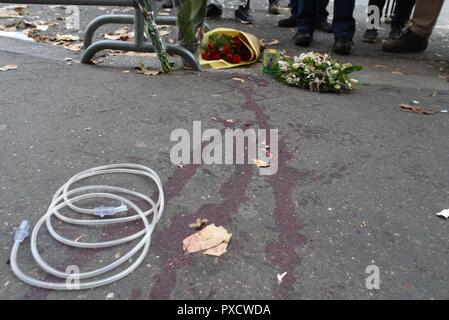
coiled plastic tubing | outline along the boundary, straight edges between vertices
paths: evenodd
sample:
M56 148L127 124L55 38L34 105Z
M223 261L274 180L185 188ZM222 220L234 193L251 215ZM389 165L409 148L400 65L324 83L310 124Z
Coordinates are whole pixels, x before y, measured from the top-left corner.
M49 289L63 290L84 289L94 288L112 283L126 276L137 268L145 258L150 248L152 233L164 210L164 195L161 180L155 171L143 165L124 163L100 166L83 171L75 175L59 188L54 195L46 213L40 218L32 230L30 243L32 255L35 261L43 270L52 275L65 280L60 282L50 282L37 279L27 275L19 268L17 261L17 255L20 245L29 234L30 227L28 221L24 220L17 229L14 238L14 243L11 253L10 262L13 273L22 281L33 286ZM44 223L51 236L56 240L70 247L77 248L106 248L118 246L140 238L139 242L125 254L111 263L98 269L86 272L73 273L59 270L48 264L40 255L37 245L38 232ZM51 220L52 216L66 223L81 226L92 226L118 224L141 219L145 228L135 233L121 238L108 241L92 242L82 242L68 239L57 233L53 227ZM109 174L126 174L142 176L148 178L154 182L158 189L158 198L156 203L147 195L125 188L107 185L89 185L71 189L72 184L91 177ZM111 199L121 202L121 206L113 207L84 208L77 205L81 200L93 199ZM115 269L137 254L139 255L128 267L109 276L94 280L88 280L94 277L98 277ZM91 219L75 219L62 214L60 210L67 207L77 213L95 216ZM134 215L113 217L114 214L128 212L132 208ZM126 195L139 200L139 205L123 196ZM150 209L143 212L142 203L149 204ZM68 285L68 279L78 279L76 284Z

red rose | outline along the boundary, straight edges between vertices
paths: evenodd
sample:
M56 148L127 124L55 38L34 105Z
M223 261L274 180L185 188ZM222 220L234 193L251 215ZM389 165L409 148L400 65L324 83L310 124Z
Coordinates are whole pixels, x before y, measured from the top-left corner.
M213 45L212 42L208 42L208 49L211 50L213 49Z
M228 54L230 54L231 50L230 46L228 45L224 45L223 49L223 53L227 55Z
M220 60L221 58L221 57L220 53L215 53L213 56L213 60Z
M233 63L233 55L229 53L229 54L226 55L226 61L230 63Z
M241 59L242 58L238 55L234 55L233 57L232 55L232 63L236 64L240 63Z
M210 56L208 52L203 52L202 54L202 58L205 60L210 60Z

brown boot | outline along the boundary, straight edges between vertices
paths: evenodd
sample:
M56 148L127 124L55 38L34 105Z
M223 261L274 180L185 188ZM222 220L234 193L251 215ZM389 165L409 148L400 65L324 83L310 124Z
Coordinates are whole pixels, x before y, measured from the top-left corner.
M399 39L395 40L388 40L383 43L383 50L387 52L398 53L411 53L422 52L427 48L428 44L428 38L419 35L415 33L409 29L407 32L402 35Z

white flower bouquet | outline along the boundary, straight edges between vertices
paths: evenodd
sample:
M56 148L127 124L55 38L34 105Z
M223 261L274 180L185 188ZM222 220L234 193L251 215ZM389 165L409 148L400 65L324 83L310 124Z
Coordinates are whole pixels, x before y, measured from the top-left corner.
M353 90L353 83L358 82L350 78L349 74L353 72L362 70L363 67L350 64L341 64L332 58L327 54L312 52L300 54L300 56L290 57L283 55L272 65L264 65L263 71L274 76L279 81L288 85L302 88L317 92L332 92L339 93Z

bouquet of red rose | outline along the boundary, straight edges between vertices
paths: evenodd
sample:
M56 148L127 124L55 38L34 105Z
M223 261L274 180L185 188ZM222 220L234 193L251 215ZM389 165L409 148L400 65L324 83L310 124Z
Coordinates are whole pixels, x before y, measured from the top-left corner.
M242 42L238 36L232 36L225 34L212 34L208 39L207 46L203 47L201 55L203 60L219 60L223 59L229 63L238 64L242 61L247 61L251 58L251 54L247 48Z
M258 61L260 54L260 44L258 39L254 35L234 29L224 28L216 28L205 33L201 42L201 49L200 64L203 66L207 66L216 69L230 68L237 67L254 63Z

